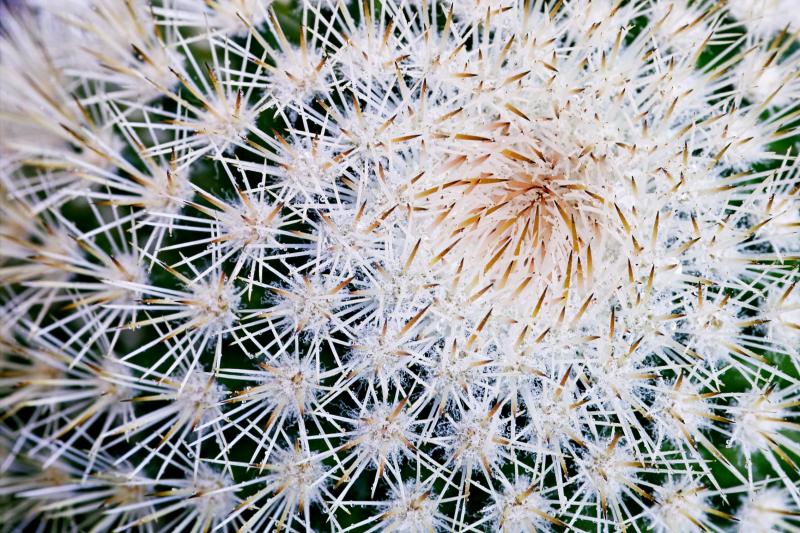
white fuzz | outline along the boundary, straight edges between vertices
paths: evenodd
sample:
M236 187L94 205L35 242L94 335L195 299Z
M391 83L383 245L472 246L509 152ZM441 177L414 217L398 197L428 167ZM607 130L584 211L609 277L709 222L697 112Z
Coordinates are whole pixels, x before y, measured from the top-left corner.
M800 54L798 9L788 0L112 0L49 2L35 0L0 5L0 461L0 514L10 530L173 531L796 531L800 501Z
M746 25L756 38L763 37L768 37L777 32L787 28L792 32L800 26L800 17L789 0L731 0L728 5L732 16Z
M787 497L786 493L778 489L765 489L761 488L747 495L739 515L739 532L765 533L775 531L791 531L797 528L800 521L800 514L797 510L798 506Z
M443 529L445 525L443 517L437 510L437 502L430 499L430 491L420 489L410 484L398 487L393 499L389 502L387 510L379 517L383 523L382 527L392 530L405 531L417 533L430 532Z
M505 533L534 530L546 530L551 524L561 526L566 525L552 516L549 503L538 491L536 483L532 483L530 479L522 477L518 479L501 494L499 494L493 505L485 509L486 515L493 518L496 529Z

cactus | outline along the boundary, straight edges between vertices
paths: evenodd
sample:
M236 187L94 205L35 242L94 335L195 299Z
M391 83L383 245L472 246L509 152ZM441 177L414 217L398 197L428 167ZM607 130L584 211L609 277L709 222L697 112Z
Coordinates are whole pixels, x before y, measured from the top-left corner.
M0 281L0 509L3 531L747 531L796 531L800 526L800 176L797 149L800 106L800 21L789 0L261 0L66 0L5 3L0 28Z

